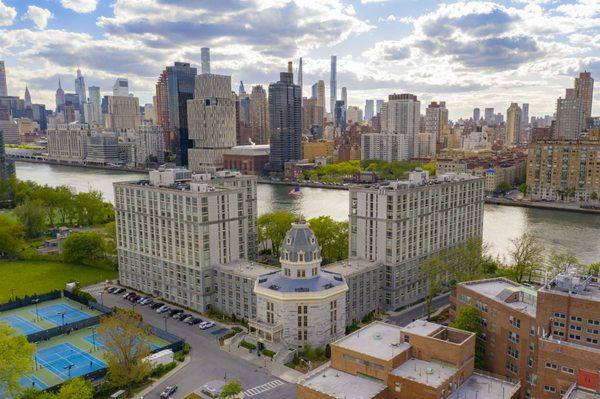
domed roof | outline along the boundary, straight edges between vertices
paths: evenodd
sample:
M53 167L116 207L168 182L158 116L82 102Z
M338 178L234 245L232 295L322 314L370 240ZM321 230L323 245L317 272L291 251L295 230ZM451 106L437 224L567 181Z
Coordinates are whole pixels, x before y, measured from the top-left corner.
M281 246L281 251L280 255L282 259L288 260L292 262L298 262L299 259L298 254L303 252L304 262L309 262L321 258L321 249L313 232L305 221L301 221L299 222L293 223L291 228L286 234ZM284 257L286 252L288 254L288 258Z

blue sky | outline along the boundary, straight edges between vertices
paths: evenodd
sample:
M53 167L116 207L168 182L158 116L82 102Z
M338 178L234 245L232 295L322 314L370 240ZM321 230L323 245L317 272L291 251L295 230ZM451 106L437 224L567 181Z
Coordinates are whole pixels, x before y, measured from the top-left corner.
M553 114L556 100L572 82L579 70L587 69L600 79L600 0L514 0L486 2L415 0L23 0L0 0L0 58L6 62L10 95L21 95L28 84L33 100L54 106L54 93L59 75L66 91L73 91L75 72L79 65L89 85L99 85L108 93L116 77L126 77L141 103L151 102L156 79L165 65L177 61L188 61L198 67L201 47L211 47L213 72L232 75L234 89L242 79L248 89L253 85L274 82L289 60L304 59L304 92L309 93L310 85L321 78L329 85L329 56L338 55L338 90L346 85L350 104L363 106L366 98L384 98L390 93L409 92L418 95L424 108L430 100L447 101L451 119L471 115L473 107L494 107L504 113L511 101L530 103L530 115ZM599 114L600 101L596 100L594 113Z

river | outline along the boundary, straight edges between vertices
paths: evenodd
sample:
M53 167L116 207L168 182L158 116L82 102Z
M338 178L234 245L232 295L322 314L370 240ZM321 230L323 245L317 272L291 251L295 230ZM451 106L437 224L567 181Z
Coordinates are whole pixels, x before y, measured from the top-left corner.
M600 262L600 215L584 214L571 212L502 206L485 204L483 240L490 245L492 253L502 258L506 258L511 246L511 240L526 232L533 234L542 242L547 253L555 251L571 251L584 263ZM348 212L348 192L343 190L335 190L311 188L303 188L300 196L289 196L290 187L264 184L258 184L258 214L278 209L282 209L301 214L308 218L323 215L327 215L337 220L346 220ZM106 200L113 202L113 190L112 183L116 181L133 180L147 176L142 174L75 167L21 162L16 162L17 178L54 186L67 185L78 191L87 191L91 188L102 192Z

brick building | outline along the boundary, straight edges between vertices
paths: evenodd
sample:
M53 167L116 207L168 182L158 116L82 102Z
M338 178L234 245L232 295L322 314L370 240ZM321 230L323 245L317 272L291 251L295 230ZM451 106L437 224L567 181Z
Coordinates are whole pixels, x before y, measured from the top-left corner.
M269 153L270 149L268 144L264 144L262 145L244 145L236 146L228 150L223 153L223 160L224 168L227 169L236 170L249 175L260 175L269 160Z
M375 322L331 344L331 361L309 374L298 383L298 399L356 398L367 399L418 399L451 398L507 399L515 397L519 384L474 372L475 335L470 333L419 320L403 328L380 322Z
M570 272L559 275L544 287L538 290L501 278L469 282L459 284L451 300L455 309L468 305L474 306L481 311L482 334L479 338L485 347L484 357L486 370L520 381L523 387L519 397L543 399L567 397L577 390L588 390L599 394L600 347L598 343L600 336L600 285L590 277L585 278ZM592 399L598 396L581 396Z

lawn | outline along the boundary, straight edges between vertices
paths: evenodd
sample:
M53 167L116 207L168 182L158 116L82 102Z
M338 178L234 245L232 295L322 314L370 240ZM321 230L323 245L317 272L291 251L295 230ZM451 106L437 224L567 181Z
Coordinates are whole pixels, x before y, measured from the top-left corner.
M11 289L14 288L14 294L21 297L25 295L40 294L59 289L64 289L66 284L70 281L74 280L78 281L84 286L100 282L109 279L116 278L118 274L116 270L111 270L107 268L95 267L50 261L24 260L26 261L0 261L0 303L5 303L10 299Z

